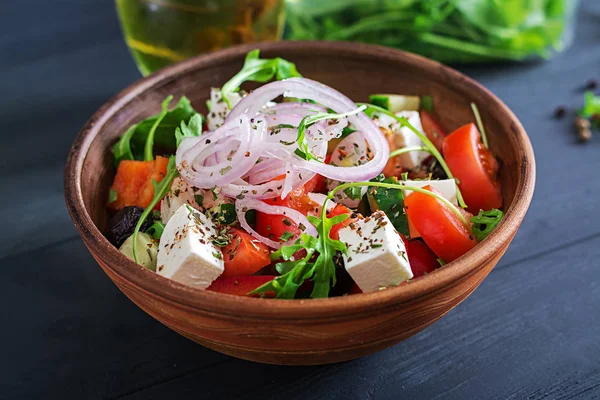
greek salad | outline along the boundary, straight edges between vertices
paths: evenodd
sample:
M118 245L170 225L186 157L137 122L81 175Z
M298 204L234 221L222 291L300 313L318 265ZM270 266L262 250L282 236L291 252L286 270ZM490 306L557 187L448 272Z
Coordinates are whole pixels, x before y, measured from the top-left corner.
M431 96L373 94L367 103L356 103L332 87L301 76L294 64L281 58L263 59L256 49L248 54L242 69L221 87L211 89L206 118L195 111L187 97L183 97L171 108L172 96L164 100L160 113L131 126L111 149L117 171L109 191L107 206L111 214L105 236L126 256L157 274L200 289L245 296L286 299L319 298L377 291L408 283L462 256L487 237L503 218L499 163L489 148L483 123L473 103L474 121L449 133L436 118ZM258 89L245 93L239 86L248 81L263 83Z

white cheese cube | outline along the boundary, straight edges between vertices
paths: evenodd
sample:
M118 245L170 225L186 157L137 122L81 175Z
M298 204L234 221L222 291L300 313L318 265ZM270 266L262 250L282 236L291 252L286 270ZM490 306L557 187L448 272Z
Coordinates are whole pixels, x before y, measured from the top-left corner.
M204 190L188 185L182 178L178 177L174 179L171 187L171 191L162 199L160 209L162 222L166 224L169 220L182 205L187 204L197 209L201 209L202 204L197 203L196 199L202 201L204 193Z
M444 180L412 180L402 181L401 183L406 185L415 187L422 188L429 185L440 192L442 196L451 202L456 205L458 204L457 199L457 190L455 182L453 179L446 179ZM413 192L409 190L404 190L403 192L404 198Z
M345 268L353 279L363 292L370 292L397 285L412 278L413 274L408 259L404 243L385 213L379 211L374 213L369 217L353 223L339 231L339 239L346 244L348 251L344 258Z
M211 88L210 99L207 103L209 110L207 117L207 123L209 131L213 131L222 126L230 110L226 102L222 98L221 90L217 88ZM233 107L241 100L242 96L239 92L229 94L228 98Z
M417 146L423 146L424 144L418 136L408 127L403 127L395 120L387 115L381 114L378 118L377 122L379 126L392 130L395 135L395 143L398 148ZM422 151L413 151L398 156L400 160L400 165L408 169L413 169L420 166L423 161L429 157L429 153ZM400 117L405 117L412 126L418 131L424 134L420 118L419 111L402 111L395 114Z
M217 234L215 225L203 214L184 204L175 213L166 226L160 241L157 262L157 274L200 289L206 289L224 270L224 264L221 250L214 245L211 240Z

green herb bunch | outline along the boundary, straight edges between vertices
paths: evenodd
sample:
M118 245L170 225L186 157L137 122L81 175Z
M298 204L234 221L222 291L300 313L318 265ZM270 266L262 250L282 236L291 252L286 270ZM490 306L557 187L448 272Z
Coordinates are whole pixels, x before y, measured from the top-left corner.
M567 24L574 13L577 4L575 0L339 0L300 0L288 2L286 38L293 40L346 40L373 43L399 48L418 53L446 62L469 62L499 59L521 60L533 56L547 58L553 50L560 51L565 47L564 35Z

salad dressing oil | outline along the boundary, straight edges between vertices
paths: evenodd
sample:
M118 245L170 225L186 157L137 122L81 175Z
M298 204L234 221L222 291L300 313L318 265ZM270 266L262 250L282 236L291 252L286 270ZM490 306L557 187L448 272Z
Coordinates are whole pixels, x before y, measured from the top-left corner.
M284 21L284 0L115 0L125 40L141 73L146 75L169 64L180 61L195 55L238 44L280 39Z

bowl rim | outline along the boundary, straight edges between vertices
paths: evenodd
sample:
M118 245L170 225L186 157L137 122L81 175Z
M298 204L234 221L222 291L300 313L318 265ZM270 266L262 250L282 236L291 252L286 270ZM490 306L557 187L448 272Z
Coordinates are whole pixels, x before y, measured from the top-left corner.
M117 276L132 289L195 310L210 314L250 319L268 318L273 320L344 319L416 301L425 296L454 285L462 278L473 274L489 260L500 254L512 239L525 215L533 195L535 180L535 161L532 146L522 124L510 109L490 91L476 81L449 67L427 58L399 50L376 45L347 42L294 41L290 42L268 42L242 45L195 57L167 67L131 84L101 106L85 124L75 139L68 156L64 174L64 189L67 208L75 226L91 253L104 269L109 269L111 280ZM441 268L406 285L375 292L322 299L286 300L250 298L196 289L161 276L138 265L124 256L109 242L95 225L85 207L81 186L82 169L90 147L97 135L108 120L137 96L173 80L191 71L211 67L220 63L239 59L241 64L244 54L255 48L271 53L286 50L333 52L343 57L364 59L370 57L393 63L397 61L430 71L436 70L449 78L448 83L457 82L481 93L490 108L495 107L510 119L510 129L516 137L523 154L520 170L520 179L513 198L500 225L481 243L466 254Z

